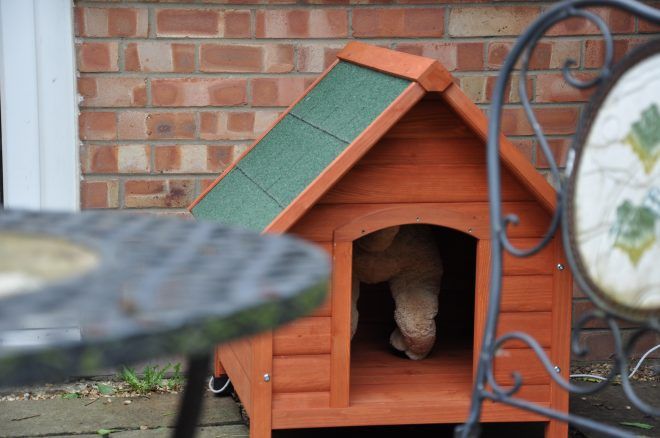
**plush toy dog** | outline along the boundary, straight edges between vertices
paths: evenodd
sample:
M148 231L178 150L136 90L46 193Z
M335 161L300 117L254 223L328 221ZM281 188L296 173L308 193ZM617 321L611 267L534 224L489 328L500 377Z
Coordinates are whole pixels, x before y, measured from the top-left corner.
M438 298L443 269L442 262L432 231L431 227L423 225L404 225L384 229L370 234L357 240L354 246L351 334L355 334L358 322L357 302L359 297L359 282L370 284L388 281L395 304L394 317L397 327L390 336L390 343L396 349L405 353L410 359L417 360L425 358L433 347L436 335L435 317L438 310Z

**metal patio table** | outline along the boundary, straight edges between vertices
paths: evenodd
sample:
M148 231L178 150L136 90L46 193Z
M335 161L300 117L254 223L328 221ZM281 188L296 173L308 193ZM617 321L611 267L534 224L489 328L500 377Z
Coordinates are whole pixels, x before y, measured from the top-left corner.
M183 354L189 358L188 378L180 408L175 437L192 437L200 408L212 349L216 344L271 329L310 312L325 300L330 263L322 251L293 237L264 235L208 223L161 216L98 212L85 212L78 214L5 211L0 214L0 332L26 326L57 327L73 322L81 328L82 341L58 340L36 347L0 351L0 385L14 385L57 380L98 370L174 354Z

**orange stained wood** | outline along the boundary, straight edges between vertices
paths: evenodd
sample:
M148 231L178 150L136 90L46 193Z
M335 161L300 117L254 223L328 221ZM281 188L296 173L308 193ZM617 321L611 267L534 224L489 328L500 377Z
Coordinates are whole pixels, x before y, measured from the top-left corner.
M460 422L465 420L468 410L472 384L472 348L447 348L437 347L425 361L413 361L390 354L387 342L375 343L363 332L359 332L353 342L353 355L351 362L350 406L342 408L329 407L325 391L274 394L273 428L321 427L357 425ZM496 378L505 386L512 384L509 373L513 362L530 361L521 371L529 383L518 396L547 407L550 395L548 378L531 359L532 352L527 349L509 350L496 367ZM539 421L539 418L528 413L512 410L503 405L486 409L484 421Z
M329 354L331 349L331 317L308 317L299 319L275 331L273 335L273 352L274 356L300 355L319 354Z
M365 218L372 216L383 218L378 221L369 219L370 226L365 223L365 234L391 225L392 220L387 217L394 214L401 214L406 223L416 223L415 217L420 216L423 222L430 212L442 212L442 216L430 217L427 222L460 230L483 238L489 236L490 228L487 202L476 202L472 203L421 203L417 204L403 203L330 204L317 204L291 228L289 232L310 241L328 243L332 242L335 230L346 227L350 224L355 229L359 228L360 221L366 222ZM546 231L547 213L535 202L504 202L503 207L505 212L516 211L521 219L519 226L511 227L509 234L512 238L531 238L542 235ZM345 239L342 233L341 239Z
M504 276L502 284L502 294L500 308L501 312L548 312L552 311L552 300L554 284L552 275L525 275L523 276Z
M416 139L408 139L404 140L390 137L387 135L359 161L361 165L387 164L429 164L446 165L450 163L460 165L481 165L485 170L485 155L481 139L475 138L446 138L442 139L425 137Z
M520 151L504 136L500 134L500 157L505 166L528 188L548 211L554 211L556 206L556 192ZM453 83L441 94L445 101L450 105L485 143L488 138L488 120L484 114L463 92L458 85Z
M241 401L249 415L250 415L252 411L251 398L250 375L246 373L241 363L241 358L237 357L229 343L220 347L220 356L223 365L232 382L232 384Z
M226 371L223 366L219 358L220 350L220 345L216 346L214 351L213 370L214 373L213 376L218 377L226 374Z
M432 59L387 49L354 41L349 43L338 53L337 57L343 60L389 74L417 82L427 91L443 91L452 81L452 76L441 64Z
M329 406L330 393L325 391L323 392L287 393L273 393L273 411L292 410L300 410L324 408L328 408Z
M497 354L494 364L494 375L497 382L502 386L512 385L514 382L512 375L513 372L519 372L525 384L530 384L534 385L545 384L550 384L551 379L547 372L532 349L501 349ZM550 353L550 349L545 349L546 353Z
M244 372L249 377L251 372L252 366L252 342L251 338L247 338L249 339L244 339L235 341L228 344L229 347L240 361L240 364Z
M250 376L250 396L252 409L250 413L251 422L250 433L250 438L267 438L271 436L272 426L272 401L273 385L272 381L273 371L273 339L272 332L266 332L251 338L252 346L252 368ZM265 378L266 374L272 377L270 379Z
M449 423L461 423L466 420L469 407L469 398L463 399L454 398L457 391L444 391L438 385L434 386L435 391L429 391L426 395L434 396L433 400L416 401L414 392L410 397L406 397L406 387L402 385L397 388L402 397L395 401L380 403L375 402L378 398L372 397L368 390L363 392L357 389L356 394L361 394L356 403L346 408L276 409L273 413L273 429L280 429L381 425ZM517 422L548 422L547 418L501 404L496 405L487 402L484 406L481 418L483 422L510 422L513 418ZM542 400L547 397L549 389L548 385L530 385L524 387L522 396L528 399ZM466 383L459 393L468 395L472 385ZM537 405L549 408L549 403L541 401Z
M482 239L477 242L476 262L474 308L473 352L481 351L486 322L489 294L488 294L490 278L491 258L492 242L486 239ZM478 354L473 354L473 380L476 374L479 359Z
M497 332L498 337L506 333L517 331L523 331L534 337L542 347L551 347L552 312L501 312L500 314ZM503 345L507 349L521 348L527 348L527 345L519 341L510 341Z
M461 141L478 140L479 148L484 164L485 161L484 141L460 117L453 109L442 100L435 98L439 93L427 93L424 98L408 111L396 125L387 132L383 138L389 140L414 140L414 143L406 142L409 146L423 140L430 141L435 141L438 146L443 145L449 140ZM461 152L453 148L452 153Z
M330 390L330 361L331 359L329 354L315 354L312 355L275 356L273 359L272 390L276 393L285 392L285 393L308 392L324 392Z
M552 306L554 310L552 325L552 345L551 358L560 369L561 376L565 379L569 379L570 362L571 316L572 291L573 279L565 258L563 247L560 238L555 237L554 242L555 257L554 284ZM551 387L551 403L557 409L563 412L567 412L569 408L569 394L553 381ZM546 437L558 438L568 436L568 427L564 422L551 421L546 430ZM562 271L557 265L561 265L565 267Z
M507 252L503 253L503 271L505 276L528 275L553 275L556 265L556 258L554 245L549 245L536 254L530 257L516 257ZM509 238L510 242L517 248L527 249L539 242L540 238Z
M351 309L353 244L349 241L344 242L335 242L333 254L333 265L331 286L332 290L332 327L330 385L330 407L347 407L349 403L350 370L351 354Z
M377 203L472 202L488 202L488 182L482 165L396 164L358 164L323 197L321 202L337 204L354 203ZM525 201L533 199L529 192L512 177L510 173L505 171L502 175L502 201Z

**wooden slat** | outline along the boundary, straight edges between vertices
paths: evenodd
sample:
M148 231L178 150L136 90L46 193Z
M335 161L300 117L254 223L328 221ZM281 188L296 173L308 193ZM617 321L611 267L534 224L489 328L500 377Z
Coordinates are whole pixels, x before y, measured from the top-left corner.
M251 375L252 363L252 338L246 338L248 339L243 339L232 342L227 345L233 352L238 360L239 360L243 370L247 375Z
M438 392L438 398L421 402L366 404L355 405L348 408L332 408L289 410L276 410L273 415L273 428L278 429L308 428L355 426L411 424L462 423L466 420L469 407L469 397L462 401L450 399L443 399L443 394ZM496 405L485 402L481 422L514 422L547 421L547 418L543 418L536 415L500 404ZM539 386L528 386L524 390L529 397L536 399L543 399L548 393L548 385ZM548 407L547 403L539 402L540 406Z
M331 347L331 317L308 317L299 319L277 330L273 334L273 352L274 356L292 355L329 354Z
M432 59L365 44L353 40L336 56L340 59L396 76L411 80L416 81L428 91L443 91L452 81L452 75L441 65Z
M273 392L280 393L315 392L322 392L329 391L330 387L330 355L285 356L277 356L273 358L273 365L272 384Z
M506 333L514 331L522 331L534 337L542 347L551 347L552 312L503 312L500 314L497 335L498 337ZM527 348L527 345L518 341L511 341L504 344L504 348L510 349L517 348Z
M536 198L546 210L550 212L554 211L556 204L556 193L543 176L539 174L526 157L503 135L500 138L500 156L502 161L506 166L527 188ZM482 140L486 141L488 136L488 120L481 110L465 95L458 85L451 83L442 94L443 99L454 109Z
M333 204L316 205L299 221L292 228L290 232L310 241L321 242L332 242L334 230L355 221L359 221L365 216L393 208L413 208L410 204L401 203L397 204L351 204L347 205ZM536 202L508 202L503 204L503 208L509 211L516 211L521 218L521 224L508 230L510 237L515 238L539 236L545 232L545 223L548 214L542 210ZM474 236L489 236L490 228L487 203L439 203L435 206L460 215L468 215L472 218Z
M406 139L398 139L385 137L378 142L362 159L359 163L364 165L385 164L428 164L446 165L450 164L461 165L485 165L485 155L482 141L474 137L470 138L452 138L440 139L436 138Z
M477 245L475 283L475 300L473 346L473 380L476 376L480 353L484 336L489 298L489 290L491 262L491 255L492 241L483 239L478 241Z
M330 407L348 407L349 399L350 369L351 357L351 310L353 247L352 242L336 242L334 248L332 278L332 325L330 387Z
M411 83L360 135L301 193L268 225L265 231L279 233L286 231L330 189L382 136L385 132L399 120L425 93L424 89L416 83Z
M282 113L278 117L259 137L255 139L251 145L232 163L207 187L203 190L197 198L188 206L188 210L191 211L225 176L229 174L234 167L278 124L282 121L297 104L335 67L339 60L335 60L322 74L318 76L308 88Z
M252 371L250 380L251 384L251 392L252 410L250 413L251 424L250 431L250 437L255 438L270 437L272 428L272 403L273 383L263 378L265 374L273 375L274 369L272 351L273 340L272 339L272 332L267 332L252 338Z
M215 377L219 377L227 373L222 363L220 357L220 345L217 345L214 350L213 363L213 376Z
M488 198L488 185L483 165L443 165L409 164L368 165L358 164L324 196L321 202L334 204L347 203L360 203L467 202L486 202ZM502 172L502 201L524 201L531 200L530 194L514 181L508 172Z
M555 269L553 273L554 286L553 293L552 347L551 357L555 364L560 367L562 376L567 380L570 372L570 354L572 295L573 279L567 263L560 237L555 237L554 242L555 261L564 266L564 270ZM569 408L569 394L553 381L551 388L551 406L558 411L567 413ZM562 437L567 435L567 427L565 423L555 421L551 421L546 431L546 437Z
M552 302L553 280L552 275L527 275L523 276L503 276L502 295L500 310L504 312L548 311L552 311Z
M512 372L519 372L523 379L523 385L549 384L551 379L532 349L505 349L499 351L496 358L494 368L494 373L496 380L499 384L504 386L513 384ZM550 351L546 349L546 354Z
M387 132L383 139L388 140L396 139L403 140L412 145L419 141L443 141L452 139L461 140L472 140L479 139L482 153L485 162L484 140L477 136L457 115L450 107L440 100L430 100L427 95L402 117L400 121Z
M329 392L308 392L304 393L277 393L273 394L273 411L284 410L293 410L327 408L329 407L329 402L330 396Z
M484 220L485 212L480 215L454 209L451 204L442 204L421 203L417 204L393 204L382 209L366 215L359 216L347 224L334 230L334 241L353 241L367 234L381 229L404 224L428 224L446 227L469 234L475 238L484 238L488 236L482 233L483 227L477 226Z
M523 257L521 258L512 256L508 252L504 252L503 263L504 276L533 275L552 275L556 267L556 261L553 247L550 246L545 248L538 253L531 257ZM513 238L509 240L516 248L528 248L539 242L540 238Z
M223 365L228 375L231 380L235 390L249 415L252 411L251 398L250 375L246 374L237 357L232 349L225 345L220 347L220 354L222 358Z

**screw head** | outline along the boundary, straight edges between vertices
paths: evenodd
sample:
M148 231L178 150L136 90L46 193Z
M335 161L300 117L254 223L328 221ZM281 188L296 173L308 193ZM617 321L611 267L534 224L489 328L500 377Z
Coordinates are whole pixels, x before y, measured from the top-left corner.
M558 265L556 266L558 270L562 271L566 268L565 267L563 264L559 263L560 264L556 264Z
M416 217L416 222L420 222L420 217Z
M560 372L561 374L561 368L558 366L554 366L554 371L559 374Z
M265 382L269 382L271 378L269 374L267 373L265 374L264 374L263 378Z

